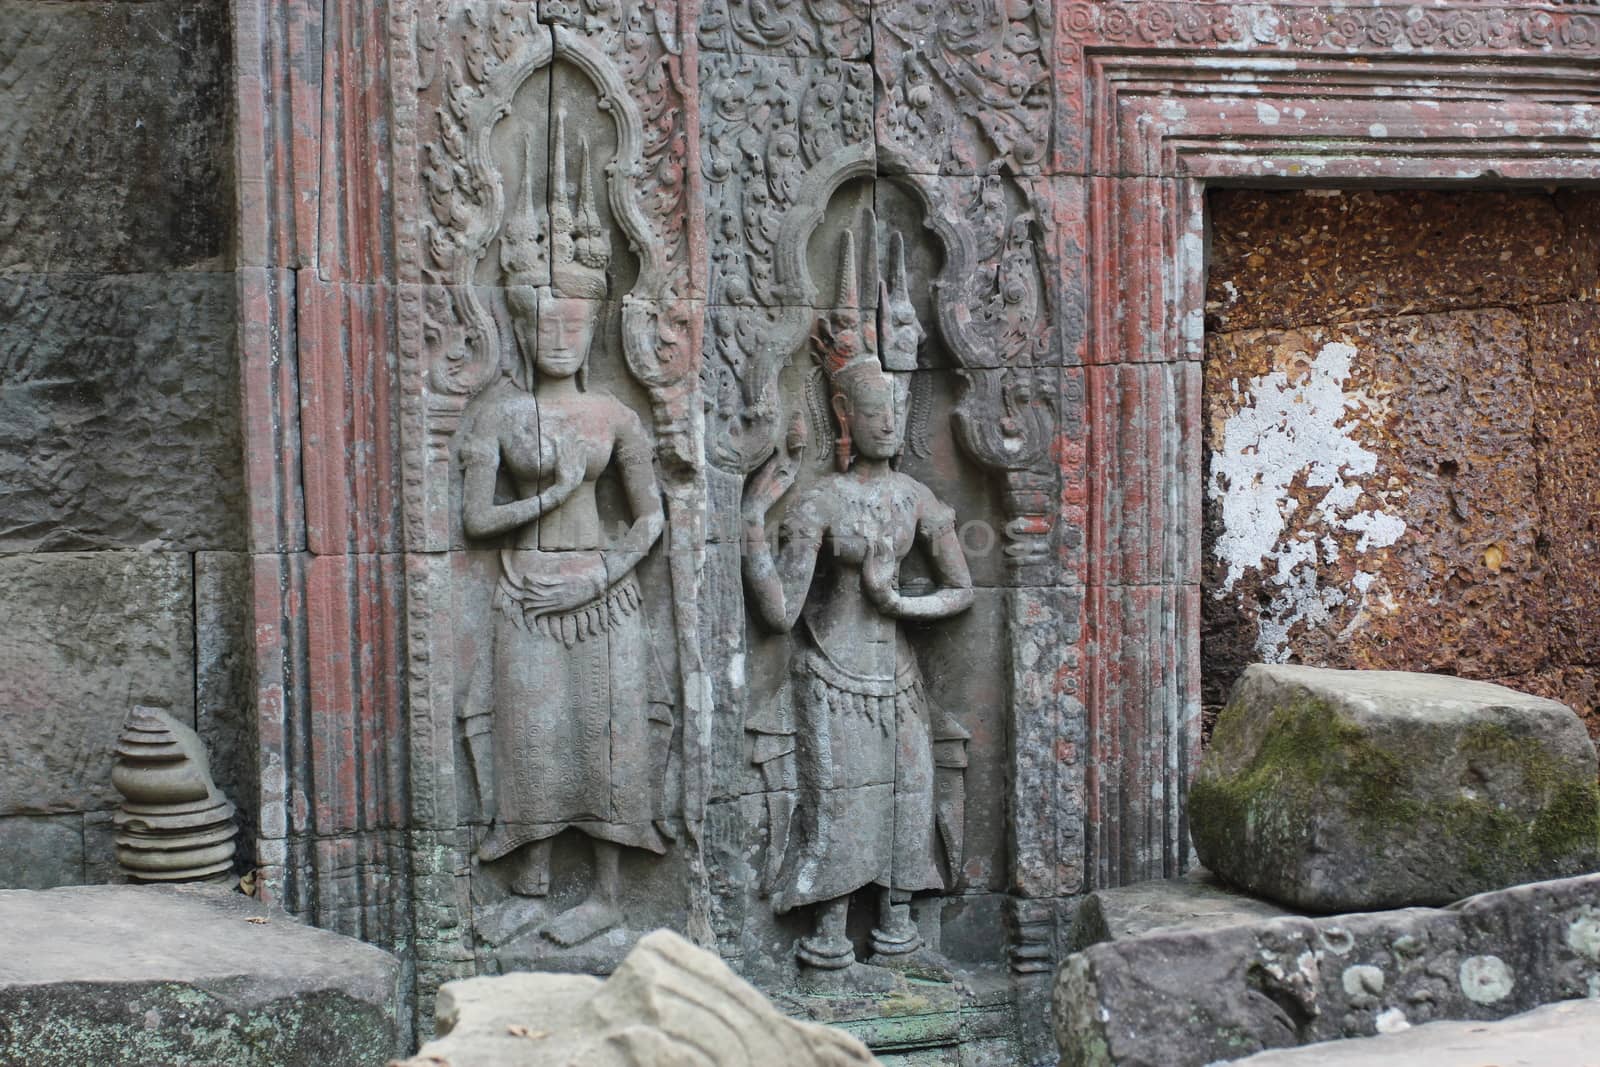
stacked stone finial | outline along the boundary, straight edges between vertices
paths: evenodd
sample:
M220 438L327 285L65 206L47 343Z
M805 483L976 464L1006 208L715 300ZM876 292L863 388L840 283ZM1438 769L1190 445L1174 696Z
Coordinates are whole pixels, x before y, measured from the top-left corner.
M125 799L114 818L117 861L133 880L147 882L177 882L225 879L231 872L236 845L235 807L219 791L212 780L204 747L197 733L163 710L136 705L128 715L116 746L112 782Z

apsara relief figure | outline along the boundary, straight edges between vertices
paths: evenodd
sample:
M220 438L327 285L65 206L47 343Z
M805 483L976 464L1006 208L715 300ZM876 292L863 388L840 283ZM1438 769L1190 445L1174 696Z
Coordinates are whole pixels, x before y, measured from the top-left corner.
M925 485L892 467L903 441L896 386L877 359L874 331L855 305L854 238L846 235L838 309L821 318L814 339L838 433L836 471L823 475L790 503L784 517L776 559L764 533L767 513L796 481L802 444L793 439L753 476L744 493L745 581L754 615L770 629L796 632L795 665L791 681L797 800L792 829L774 825L771 846L783 850L770 891L777 912L814 906L813 932L800 940L796 955L814 979L849 972L851 985L873 985L888 978L877 966L926 975L948 975L939 958L925 947L909 908L913 894L946 889L946 872L959 864L959 807L941 806L936 783L941 767L959 772L965 761L965 732L929 700L914 653L900 622L948 618L970 607L974 595L953 512ZM869 886L878 891L871 957L861 964L845 931L851 895ZM910 595L899 588L899 566L920 540L937 582L926 594ZM907 306L899 243L895 243L896 290L884 304L886 332L921 331L900 313Z
M649 698L654 672L635 569L662 533L664 522L648 436L637 414L608 392L585 388L585 366L606 292L610 244L595 208L587 142L581 144L576 210L566 172L564 123L558 121L549 218L533 194L534 149L530 139L519 200L502 236L501 255L518 365L476 400L462 446L464 531L474 539L505 537L494 604L492 739L494 822L478 856L485 862L507 858L516 865L511 890L529 897L548 893L551 839L569 827L591 838L596 870L587 900L545 923L541 933L559 945L574 945L618 924L619 853L623 847L665 852L657 769L665 757L656 727L667 714ZM632 521L614 542L603 534L595 483L609 469L617 473ZM485 766L485 734L467 728L474 763ZM512 488L512 500L496 500L497 481Z

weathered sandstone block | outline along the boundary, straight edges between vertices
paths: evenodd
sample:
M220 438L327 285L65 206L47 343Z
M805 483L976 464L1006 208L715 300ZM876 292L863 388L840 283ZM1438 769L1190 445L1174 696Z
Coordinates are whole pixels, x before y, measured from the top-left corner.
M1080 951L1100 942L1119 941L1164 929L1211 929L1291 915L1281 907L1229 889L1203 868L1193 868L1184 877L1146 881L1089 893L1075 912L1068 939L1068 951Z
M1177 928L1099 944L1068 957L1057 974L1053 1017L1063 1067L1198 1067L1267 1050L1386 1032L1433 1021L1501 1019L1552 1002L1600 995L1600 874L1520 886L1471 898L1449 909L1418 908L1313 918L1286 917L1217 928Z
M1190 790L1190 831L1202 862L1220 877L1246 890L1307 910L1334 911L1448 903L1468 895L1529 881L1588 872L1600 867L1600 803L1594 746L1574 713L1564 705L1493 685L1434 675L1255 665L1237 683Z
M134 4L94 2L63 4L26 0L0 2L0 272L131 272L219 266L225 252L232 202L228 176L232 149L228 123L228 10L196 0L171 0Z
M307 927L240 894L212 887L91 886L48 890L0 892L0 1063L47 1067L225 1064L252 1067L300 1064L358 1067L381 1064L400 1050L400 966L391 954L346 937Z
M194 694L192 558L183 553L47 553L0 558L0 680L0 813L56 813L111 809L121 801L110 780L115 744L131 702L163 707L185 721L192 721Z
M648 1067L665 1063L715 1067L782 1064L786 1067L864 1067L878 1062L857 1039L829 1027L787 1018L715 956L669 931L661 929L643 937L608 980L579 975L523 973L452 981L441 988L436 1005L438 1038L425 1045L407 1067L431 1067L440 1063L463 1067Z
M5 374L0 380L0 491L7 503L0 515L0 551L24 551L105 548L242 548L242 457L239 433L239 372L232 342L235 329L233 279L222 272L101 277L78 275L0 276L0 350L5 352Z

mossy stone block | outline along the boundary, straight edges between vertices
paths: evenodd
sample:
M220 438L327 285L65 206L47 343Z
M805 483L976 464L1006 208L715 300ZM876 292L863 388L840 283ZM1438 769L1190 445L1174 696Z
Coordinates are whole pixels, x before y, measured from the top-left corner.
M1189 792L1190 831L1201 861L1218 876L1245 890L1303 910L1332 912L1449 903L1475 893L1600 869L1600 802L1595 749L1576 713L1562 704L1495 685L1436 675L1254 664L1236 684Z

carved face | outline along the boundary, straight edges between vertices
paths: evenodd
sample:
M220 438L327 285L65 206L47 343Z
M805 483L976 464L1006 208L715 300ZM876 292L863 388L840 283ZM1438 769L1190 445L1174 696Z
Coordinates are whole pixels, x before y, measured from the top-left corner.
M595 301L561 296L548 286L512 288L507 295L517 341L525 359L531 354L539 374L555 378L567 378L577 373L585 362L595 333L600 305Z
M852 380L835 402L836 412L842 423L848 425L852 444L856 452L868 459L890 459L899 453L901 445L898 421L896 417L893 386L888 377L881 374L867 374Z

